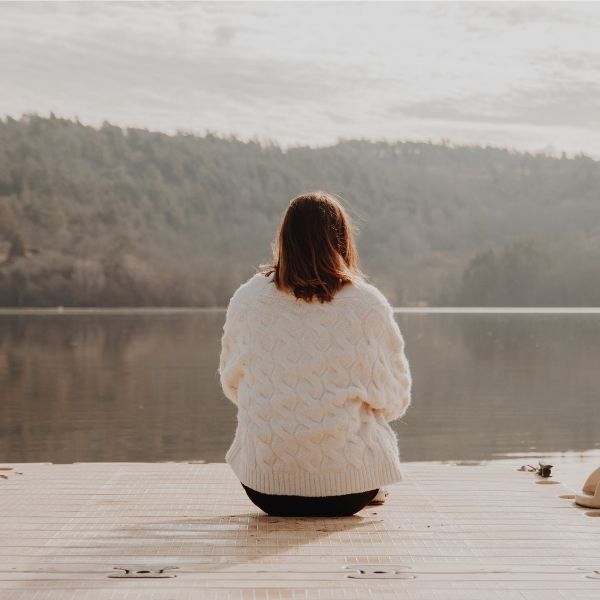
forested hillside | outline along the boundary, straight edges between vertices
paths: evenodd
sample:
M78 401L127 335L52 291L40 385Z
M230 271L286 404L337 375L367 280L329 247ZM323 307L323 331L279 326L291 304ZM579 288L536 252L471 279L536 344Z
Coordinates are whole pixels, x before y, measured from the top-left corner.
M343 141L332 147L283 149L212 136L169 135L134 129L125 130L106 124L98 130L66 119L32 117L0 120L0 306L224 306L237 286L250 276L258 265L270 258L270 245L287 202L302 191L319 188L341 195L353 209L361 233L357 241L364 270L395 305L434 304L489 305L600 305L600 163L585 156L558 159L489 148L410 143Z

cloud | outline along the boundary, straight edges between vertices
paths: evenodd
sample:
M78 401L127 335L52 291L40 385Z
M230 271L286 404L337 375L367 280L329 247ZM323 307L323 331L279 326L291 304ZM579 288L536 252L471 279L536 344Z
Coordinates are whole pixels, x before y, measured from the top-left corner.
M365 68L346 69L298 54L294 56L281 56L263 45L257 47L254 40L258 35L242 6L234 3L201 3L188 14L188 4L142 5L126 3L108 6L96 3L72 7L52 4L48 7L38 6L32 17L19 7L13 9L12 30L0 38L0 78L10 84L2 91L25 109L62 111L66 97L70 106L91 107L101 111L100 105L136 104L142 99L145 112L174 105L189 110L220 109L226 111L237 103L265 108L278 103L288 107L309 102L328 104L341 96L360 92L361 87L376 85L379 80ZM42 22L41 12L56 13L50 40L35 33ZM237 21L222 20L229 14L237 16ZM101 19L88 20L90 10ZM238 44L238 36L246 36ZM144 18L133 13L141 12Z
M323 115L328 118L332 122L339 125L344 125L352 123L353 119L351 118L332 111L326 110Z
M40 110L40 105L59 114L69 112L80 115L91 111L106 118L118 111L125 116L141 111L161 118L170 112L178 117L205 115L220 111L225 119L233 118L242 110L246 111L252 107L264 114L278 106L294 112L300 105L316 107L331 106L342 96L347 97L377 83L376 78L360 69L347 70L300 60L281 60L274 56L241 56L237 54L205 51L183 54L179 50L149 36L122 38L116 31L82 41L71 38L56 41L50 48L47 44L29 41L26 54L0 41L0 71L5 81L10 81L10 92L4 99L13 98L23 111ZM232 39L228 33L224 39Z
M552 24L564 24L587 25L591 27L598 25L600 15L595 7L589 7L581 6L586 3L577 2L577 11L571 2L525 2L483 2L465 3L456 7L457 10L462 10L467 14L483 19L495 28L500 24L511 26L536 26Z
M460 99L454 98L442 98L416 103L391 106L390 113L426 120L487 123L525 124L552 127L600 128L600 83L592 82L575 82L568 84L555 84L542 89L524 90L500 96L468 96Z
M561 76L565 79L581 79L587 71L595 77L600 77L600 52L582 51L574 53L567 53L547 52L536 54L529 57L529 61L533 64L556 71L561 70Z
M229 26L219 26L214 29L214 40L216 45L221 46L229 46L231 45L238 30L236 28Z

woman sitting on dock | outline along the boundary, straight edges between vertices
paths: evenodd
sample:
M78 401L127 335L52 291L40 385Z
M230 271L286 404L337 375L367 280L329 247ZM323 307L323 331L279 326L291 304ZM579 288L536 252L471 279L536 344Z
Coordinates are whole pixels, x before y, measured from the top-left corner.
M219 372L225 395L238 406L238 430L226 458L253 503L271 516L351 516L375 499L379 489L402 480L396 436L388 423L404 414L410 402L411 379L402 336L386 297L366 280L361 271L354 242L353 223L335 197L322 191L298 196L287 206L273 247L273 262L237 289L228 306L223 333Z

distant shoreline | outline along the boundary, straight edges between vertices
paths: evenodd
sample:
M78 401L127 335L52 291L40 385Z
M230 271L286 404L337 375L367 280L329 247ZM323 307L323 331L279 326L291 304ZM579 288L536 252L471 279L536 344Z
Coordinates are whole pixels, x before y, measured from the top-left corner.
M48 315L116 314L196 314L226 311L226 307L91 307L30 307L16 308L6 307L0 309L0 315L35 315L39 316ZM418 314L600 314L600 307L393 307L394 313L405 314L413 313Z

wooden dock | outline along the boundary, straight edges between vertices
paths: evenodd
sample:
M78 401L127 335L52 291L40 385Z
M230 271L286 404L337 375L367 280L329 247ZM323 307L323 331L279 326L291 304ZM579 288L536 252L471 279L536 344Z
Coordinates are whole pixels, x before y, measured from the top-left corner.
M505 467L405 465L406 483L393 487L386 505L364 509L357 517L333 519L287 519L267 517L252 505L226 465L175 463L147 464L91 464L64 465L24 464L2 465L0 484L0 600L83 599L87 600L272 599L364 600L369 599L460 600L600 600L600 517L600 511L577 508L563 485L544 483L533 474Z

